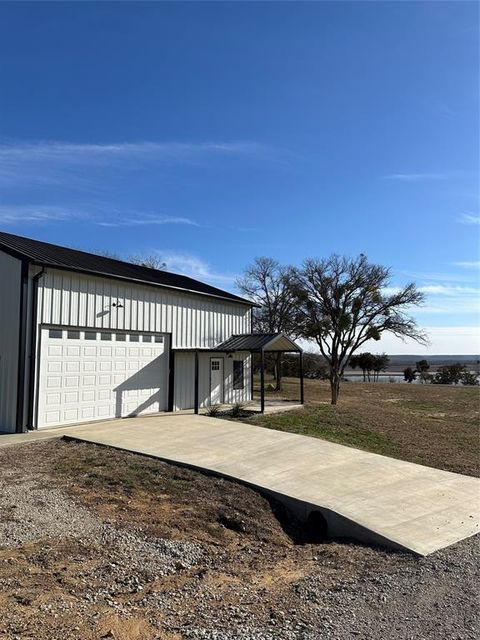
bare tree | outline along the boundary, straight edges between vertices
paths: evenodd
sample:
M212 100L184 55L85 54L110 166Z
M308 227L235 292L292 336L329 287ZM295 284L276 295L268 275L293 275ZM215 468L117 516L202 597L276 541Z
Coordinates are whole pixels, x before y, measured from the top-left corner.
M150 254L146 255L133 255L128 258L128 262L146 267L153 269L160 270L165 270L167 266L166 264L160 256L156 254Z
M261 257L255 259L253 264L245 269L243 277L237 280L236 285L240 292L249 299L260 306L253 312L253 330L262 333L284 333L293 338L299 337L299 317L297 309L297 302L293 285L292 268L280 265L277 261L271 258ZM281 390L281 370L280 362L281 354L278 354L275 368L276 390Z
M91 250L91 253L104 257L134 264L157 270L166 270L167 265L159 255L155 254L136 254L132 255L127 258L123 258L115 252L107 249L100 249L96 250Z
M314 340L328 364L332 404L336 404L339 396L340 384L346 366L355 351L369 340L378 340L387 332L403 339L409 338L423 344L428 344L427 336L407 313L412 306L420 305L425 299L413 283L389 293L391 274L388 268L370 263L365 255L361 254L355 259L333 255L326 259L311 259L306 261L301 269L296 270L298 304L302 315L302 334L304 338Z

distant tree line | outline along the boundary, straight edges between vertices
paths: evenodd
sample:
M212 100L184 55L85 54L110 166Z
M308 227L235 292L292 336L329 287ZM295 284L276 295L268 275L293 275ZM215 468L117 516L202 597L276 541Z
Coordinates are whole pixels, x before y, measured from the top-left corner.
M438 367L434 374L429 373L430 366L427 360L423 360L416 362L416 368L408 367L403 370L404 378L406 382L411 383L415 381L418 375L422 382L443 385L461 384L467 386L474 386L479 384L479 374L468 370L465 365L458 362Z

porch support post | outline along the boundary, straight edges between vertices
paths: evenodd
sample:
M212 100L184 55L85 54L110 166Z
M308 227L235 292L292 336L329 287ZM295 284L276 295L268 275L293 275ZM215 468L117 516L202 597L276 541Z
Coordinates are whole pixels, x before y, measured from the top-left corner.
M199 413L199 363L198 350L195 351L194 374L194 413L197 414Z
M300 376L300 402L303 406L304 402L304 383L303 362L303 353L301 350L299 354Z
M264 351L265 350L261 349L261 367L260 371L261 391L261 413L264 413L265 405L265 377L264 373L265 363L265 356Z
M254 353L250 352L250 400L253 401L254 399L254 369L253 358L253 354Z

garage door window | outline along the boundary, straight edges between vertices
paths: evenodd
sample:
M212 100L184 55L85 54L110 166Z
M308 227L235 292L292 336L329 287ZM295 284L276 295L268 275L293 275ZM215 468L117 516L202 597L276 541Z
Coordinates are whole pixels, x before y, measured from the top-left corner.
M92 332L86 331L85 334L85 340L96 340L96 332Z
M80 331L68 331L67 334L67 338L70 339L80 339Z
M49 332L49 338L60 339L62 338L62 330L54 329L50 329Z
M135 334L131 334L130 337L130 342L139 342L139 336Z

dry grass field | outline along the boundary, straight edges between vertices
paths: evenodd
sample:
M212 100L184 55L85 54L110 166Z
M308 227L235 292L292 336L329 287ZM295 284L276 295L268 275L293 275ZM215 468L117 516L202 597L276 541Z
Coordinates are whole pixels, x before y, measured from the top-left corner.
M247 420L262 426L321 438L378 453L450 471L476 476L480 475L480 387L474 387L370 383L343 383L339 403L336 407L330 405L328 383L315 380L305 380L305 409L298 411L291 411L280 414L254 417ZM283 382L282 394L268 393L268 397L283 397L296 400L299 396L299 379L287 378Z

